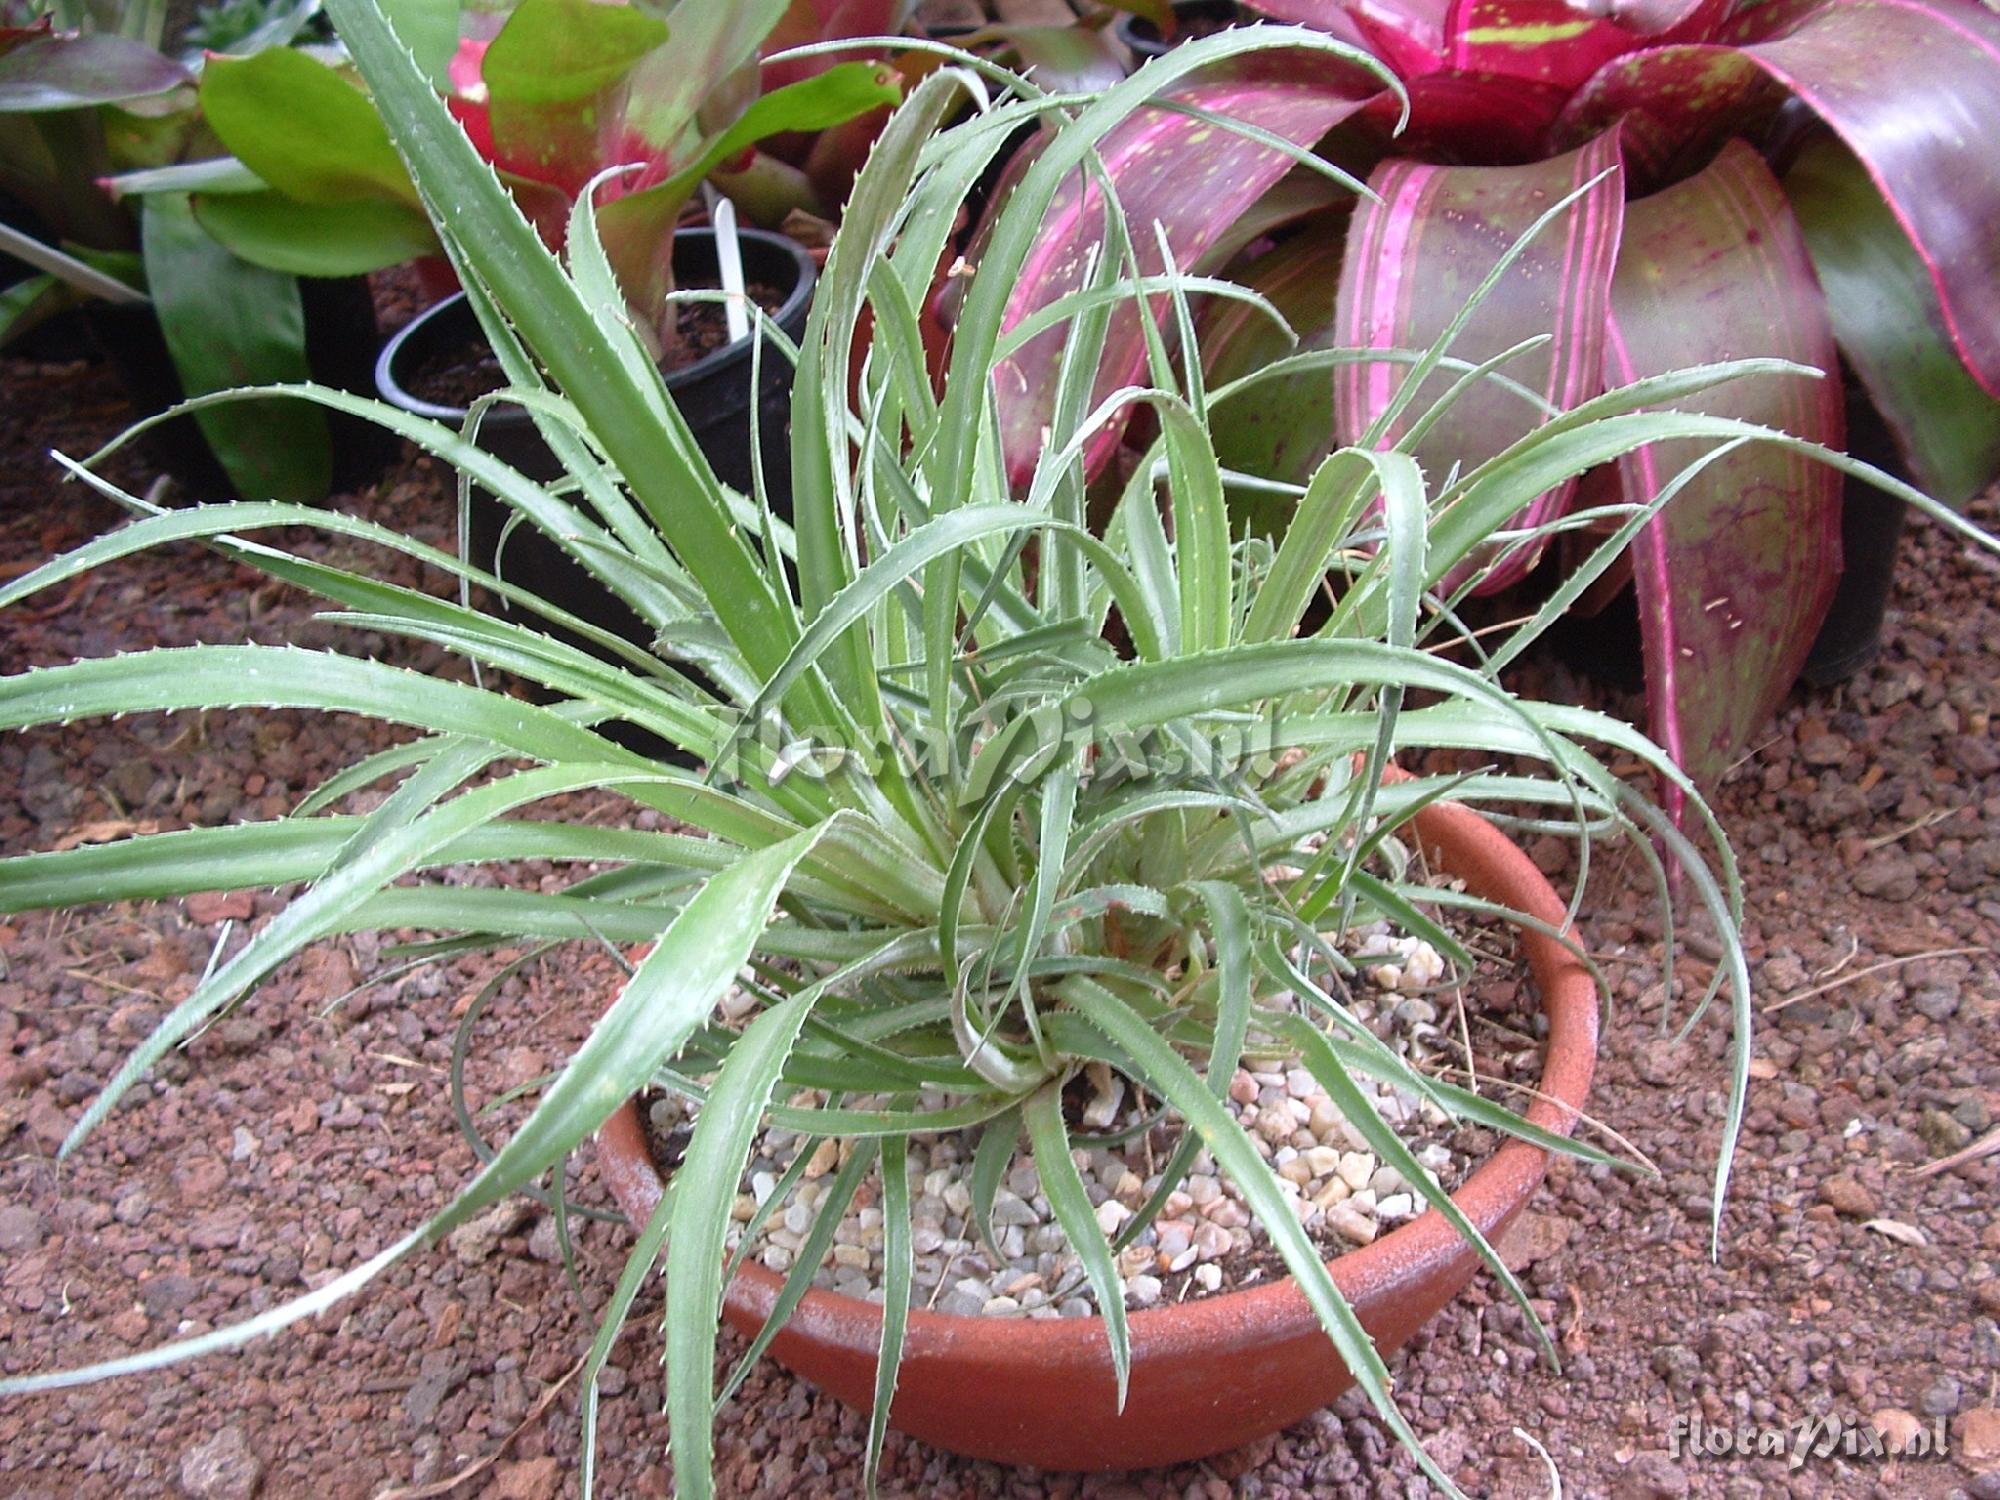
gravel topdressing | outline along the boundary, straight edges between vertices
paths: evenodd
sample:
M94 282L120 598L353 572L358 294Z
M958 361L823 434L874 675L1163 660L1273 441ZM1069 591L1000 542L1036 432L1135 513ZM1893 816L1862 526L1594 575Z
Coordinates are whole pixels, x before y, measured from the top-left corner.
M1024 1141L994 1198L992 1246L981 1238L972 1213L971 1177L977 1130L911 1140L913 1304L952 1315L1092 1317L1099 1310L1079 1259L1055 1219ZM1396 1169L1381 1162L1308 1071L1276 1059L1252 1060L1232 1079L1226 1104L1278 1175L1279 1187L1299 1220L1329 1257L1372 1240L1422 1211L1423 1199ZM1286 1271L1238 1185L1220 1173L1205 1149L1160 1214L1116 1258L1127 1307L1141 1309L1247 1285ZM1103 1233L1114 1238L1156 1193L1183 1128L1180 1117L1134 1095L1123 1079L1096 1065L1085 1077L1073 1133L1120 1143L1078 1147L1073 1154ZM828 1139L817 1144L789 1198L752 1225L802 1148L796 1134L772 1128L760 1137L732 1213L731 1249L752 1226L752 1255L774 1273L791 1272L851 1147ZM1356 930L1350 944L1375 990L1355 1000L1354 1013L1419 1069L1451 1060L1433 1002L1420 993L1443 976L1445 965L1429 945L1378 926ZM1402 1137L1430 1179L1454 1190L1477 1159L1477 1147L1435 1105L1414 1093L1364 1079L1382 1116ZM880 1302L884 1228L873 1174L856 1191L813 1278L815 1287ZM680 1099L660 1095L648 1107L655 1142L685 1130L687 1115ZM935 1095L922 1100L925 1109L947 1102Z

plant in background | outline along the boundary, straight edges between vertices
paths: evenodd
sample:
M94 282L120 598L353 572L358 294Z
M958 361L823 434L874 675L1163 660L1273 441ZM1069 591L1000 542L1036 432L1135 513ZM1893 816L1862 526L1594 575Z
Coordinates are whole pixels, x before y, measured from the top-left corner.
M883 3L821 17L803 0L681 6L664 21L650 8L585 0L521 0L491 39L460 39L457 9L410 5L408 23L426 73L548 241L559 249L576 200L594 189L601 240L649 341L667 312L674 226L697 189L712 176L759 218L781 219L791 207L827 211L804 171L755 149L775 137L812 138L886 107L900 95L895 73L876 63L821 61L760 92L759 48L785 27L816 40L846 37L857 20L893 24L902 6ZM201 109L229 156L126 181L131 190L194 189L195 213L217 238L254 264L305 274L355 274L438 250L423 204L360 80L342 58L323 61L296 51L270 51L210 65L201 82Z
M967 56L923 79L893 116L855 184L798 357L792 427L794 526L714 480L627 316L589 194L576 197L559 263L369 0L334 0L332 11L508 371L509 389L570 468L563 485L535 485L450 428L320 388L288 388L336 410L372 413L606 575L674 652L701 650L699 677L443 552L362 520L273 502L161 512L69 464L138 519L0 590L2 607L142 548L193 539L340 606L334 624L431 643L549 690L549 706L344 653L228 643L149 651L0 678L0 729L185 707L284 706L371 715L417 735L332 777L289 819L159 834L0 861L0 911L298 882L303 888L159 1025L73 1129L73 1152L150 1066L312 942L359 928L450 934L419 958L520 944L651 943L612 1004L512 1137L434 1216L326 1286L240 1324L92 1368L0 1382L11 1393L152 1368L251 1339L331 1306L504 1197L559 1169L623 1098L654 1081L703 1102L685 1154L604 1315L585 1390L665 1245L667 1389L677 1483L688 1496L711 1491L712 1375L727 1223L760 1119L781 1119L807 1144L842 1139L878 1173L888 1246L869 1478L895 1390L911 1284L909 1137L984 1126L1002 1168L1025 1128L1047 1193L1103 1307L1107 1381L1122 1390L1130 1340L1108 1245L1072 1163L1061 1089L1080 1070L1108 1066L1191 1127L1161 1186L1187 1170L1197 1136L1240 1187L1362 1388L1406 1443L1384 1366L1222 1095L1246 1049L1300 1057L1391 1162L1401 1147L1353 1078L1387 1078L1459 1116L1601 1160L1374 1047L1339 998L1338 932L1378 912L1429 935L1463 968L1467 953L1428 912L1469 904L1421 883L1393 856L1397 828L1433 799L1513 807L1584 842L1637 833L1664 841L1719 932L1736 1033L1733 1096L1716 1185L1721 1203L1747 1075L1748 993L1727 844L1670 758L1614 719L1510 697L1492 674L1563 605L1560 597L1480 666L1448 659L1457 631L1440 593L1538 493L1648 444L1690 444L1656 505L1753 443L1865 468L1743 421L1669 409L1689 394L1812 372L1766 359L1720 364L1617 386L1456 473L1425 478L1410 449L1440 416L1432 375L1472 388L1489 376L1447 352L1455 327L1411 358L1380 420L1401 436L1342 447L1316 467L1278 539L1231 540L1210 413L1330 355L1305 354L1219 387L1150 340L1143 378L1093 400L1119 308L1164 295L1186 340L1195 290L1263 300L1170 272L1135 276L1141 232L1113 206L1076 290L1011 330L1007 313L1050 205L1160 87L1287 54L1321 68L1356 56L1306 31L1244 31L1202 42L1098 96L1056 96ZM1023 124L1060 119L993 223L935 388L915 318L969 191ZM404 553L509 600L505 619L284 550L262 534L292 526ZM1066 342L1037 459L1009 485L994 379L1044 329ZM1106 519L1086 514L1082 456L1130 402L1154 412L1159 430ZM1600 741L1655 768L1690 797L1722 873L1590 750ZM672 832L520 816L544 799L590 791L668 816ZM527 858L594 867L557 892L424 877ZM1389 759L1437 747L1497 758L1464 773L1382 785ZM709 768L650 761L597 732L606 720L634 722ZM725 1025L716 1008L750 965L754 1012ZM1639 507L1579 575L1602 570L1654 509ZM1330 615L1298 634L1330 567L1341 585ZM335 812L346 795L394 780L367 814ZM1577 197L1558 195L1533 230L1558 232ZM564 644L529 620L573 631L609 658ZM795 1306L813 1270L803 1257L780 1301ZM1449 1216L1451 1200L1414 1169L1418 1192ZM1462 322L1486 307L1491 288L1468 288ZM1247 756L1217 750L1255 730Z
M1161 108L1137 115L1104 143L1104 170L1136 223L1161 222L1165 240L1140 239L1141 265L1229 274L1283 306L1307 348L1422 349L1546 204L1580 189L1561 228L1520 258L1453 346L1466 360L1497 360L1516 384L1471 390L1412 450L1439 479L1486 462L1521 430L1634 378L1724 357L1775 356L1825 370L1829 380L1746 379L1690 400L1687 407L1772 425L1831 447L1842 444L1842 363L1884 415L1918 484L1958 505L2000 473L2000 164L1976 143L2000 133L2000 20L1971 0L1702 0L1598 9L1542 0L1364 4L1341 0L1257 0L1254 8L1364 48L1402 82L1390 92L1365 70L1237 59L1174 84ZM1793 451L1749 446L1712 465L1633 545L1653 735L1699 780L1719 775L1792 684L1820 626L1841 561L1839 476ZM1217 450L1237 468L1296 482L1337 446L1404 433L1382 419L1398 367L1365 361L1307 374L1216 410ZM1537 560L1544 523L1609 502L1646 504L1678 466L1675 455L1648 447L1536 495L1517 519L1535 538L1512 543L1476 583L1486 593L1517 583ZM1104 218L1096 189L1073 184L1056 202L1007 311L1007 327L1022 326L1081 284L1077 254ZM1063 356L1060 336L1044 334L1002 367L997 388L1010 484L1030 481ZM1211 380L1227 380L1291 350L1289 339L1239 305L1223 306L1203 333ZM1147 342L1135 310L1116 320L1098 383L1100 397L1144 369ZM1365 178L1373 193L1355 208L1317 192L1298 159L1311 150ZM1108 422L1085 453L1091 473L1109 461L1122 424ZM1217 112L1264 129L1263 140L1215 131Z
M249 53L268 46L301 44L324 45L335 41L330 24L325 20L321 0L213 0L198 6L180 41L189 53Z
M163 9L137 4L122 8L97 27L86 10L0 31L0 189L28 210L45 239L0 224L0 251L24 261L39 273L9 287L0 303L0 346L68 307L91 301L152 308L182 388L189 394L308 378L304 311L296 278L235 255L197 222L185 192L162 192L133 211L104 186L113 174L162 168L209 148L196 99L201 57L177 60L160 50ZM198 418L209 446L237 491L303 501L324 497L334 472L329 437L321 414L305 403L289 402L202 412ZM245 54L262 47L283 55L316 6L277 12L230 44Z

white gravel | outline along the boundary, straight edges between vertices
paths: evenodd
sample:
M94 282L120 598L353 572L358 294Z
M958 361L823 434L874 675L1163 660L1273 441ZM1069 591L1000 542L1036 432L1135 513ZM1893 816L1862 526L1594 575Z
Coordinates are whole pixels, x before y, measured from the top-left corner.
M981 1241L971 1219L970 1174L976 1131L910 1141L909 1164L913 1201L914 1302L946 1313L1042 1317L1095 1315L1093 1295L1043 1193L1037 1170L1022 1151L995 1197L992 1248ZM1291 1208L1329 1255L1367 1242L1420 1212L1422 1200L1397 1171L1380 1163L1307 1070L1268 1059L1236 1072L1227 1102L1276 1174ZM1205 1150L1179 1191L1117 1261L1128 1307L1140 1308L1220 1290L1264 1275L1266 1235L1234 1183L1222 1176ZM1348 946L1379 994L1357 996L1353 1011L1399 1052L1419 1064L1448 1049L1433 1002L1417 992L1441 979L1446 965L1428 944L1375 927L1352 934ZM1122 1145L1076 1150L1074 1156L1104 1233L1114 1235L1151 1198L1179 1131L1177 1115ZM861 1184L813 1281L820 1287L879 1302L883 1231L878 1182L872 1176ZM790 1271L849 1148L827 1140L818 1146L791 1198L759 1226L752 1254L775 1273ZM1430 1179L1454 1188L1471 1167L1449 1144L1454 1128L1434 1106L1412 1094L1362 1081L1375 1089L1377 1109L1405 1140ZM773 1191L799 1148L793 1133L774 1129L763 1133L733 1211L729 1242L733 1250L755 1210ZM1135 1129L1142 1119L1121 1080L1099 1081L1083 1112L1087 1130L1112 1134ZM679 1100L657 1099L653 1105L655 1129L665 1132L684 1119Z

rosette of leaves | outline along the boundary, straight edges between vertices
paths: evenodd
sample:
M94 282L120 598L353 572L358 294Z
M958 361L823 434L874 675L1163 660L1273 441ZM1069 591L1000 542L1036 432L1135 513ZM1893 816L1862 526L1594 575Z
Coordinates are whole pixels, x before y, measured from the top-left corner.
M1975 0L1684 0L1595 7L1548 0L1253 0L1251 9L1346 40L1400 80L1392 91L1371 71L1247 58L1184 76L1104 143L1103 168L1136 223L1163 225L1164 241L1141 237L1141 264L1230 275L1276 301L1307 348L1422 349L1547 203L1580 189L1561 229L1518 258L1452 351L1475 363L1498 358L1524 393L1492 384L1461 399L1413 451L1438 476L1486 462L1521 429L1644 375L1721 358L1771 356L1820 368L1829 380L1747 379L1682 404L1843 445L1842 377L1860 380L1922 488L1956 506L2000 474L2000 159L1977 144L2000 132L2000 19ZM1720 775L1789 689L1820 627L1841 565L1840 476L1792 452L1763 445L1716 463L1636 539L1625 564L1636 578L1652 733L1699 780ZM1299 482L1335 447L1399 432L1380 418L1397 385L1395 366L1365 362L1293 379L1216 412L1217 447L1238 468ZM1005 317L1010 329L1074 290L1081 272L1071 251L1102 219L1097 187L1077 181L1056 200ZM1524 527L1657 496L1679 458L1650 446L1531 498L1516 520ZM998 395L1010 483L1028 482L1052 397L1061 340L1044 335L1000 371ZM1203 331L1211 380L1226 381L1294 348L1270 323L1229 305ZM1144 368L1146 343L1136 308L1120 315L1100 375L1100 395ZM1516 542L1477 581L1481 593L1509 588L1535 564L1541 544ZM1308 150L1366 180L1371 193L1356 204L1298 168ZM1120 437L1112 422L1085 453L1090 473L1107 465ZM1238 494L1239 517L1261 524L1271 506ZM1262 138L1217 130L1218 114L1262 129Z
M1402 435L1341 448L1315 467L1278 539L1232 539L1210 417L1230 400L1330 357L1308 353L1221 387L1150 339L1139 378L1095 398L1119 309L1163 296L1190 342L1197 291L1277 314L1267 298L1139 264L1140 236L1115 199L1077 289L1011 329L1006 315L1051 203L1162 88L1281 49L1365 65L1326 38L1248 29L1206 40L1097 95L1052 94L974 57L947 52L892 116L856 182L800 347L760 322L763 357L795 359L792 527L715 480L631 323L587 193L576 198L558 261L371 0L330 7L510 378L485 401L525 408L569 471L560 485L535 484L449 427L317 387L291 393L381 421L507 504L615 590L659 632L650 653L444 551L360 519L269 502L160 513L73 461L75 476L134 510L134 521L0 589L3 608L145 548L195 539L329 602L353 652L212 642L0 677L0 729L175 709L280 707L374 716L412 736L330 777L292 816L0 860L0 911L280 885L297 893L160 1024L81 1117L63 1151L74 1152L152 1064L313 942L356 929L429 933L409 961L579 942L652 945L521 1125L433 1214L330 1283L243 1322L101 1365L0 1382L1 1394L150 1369L244 1342L331 1307L501 1199L560 1169L622 1099L655 1084L701 1105L690 1141L604 1312L585 1395L643 1283L664 1263L668 1414L680 1492L708 1495L725 1227L761 1121L817 1141L844 1139L879 1176L887 1239L882 1347L868 1450L871 1482L895 1388L912 1278L906 1142L925 1133L982 1130L983 1201L1023 1135L1104 1312L1105 1383L1123 1393L1129 1339L1112 1252L1077 1178L1060 1093L1073 1074L1102 1065L1190 1127L1161 1197L1204 1145L1237 1183L1370 1400L1407 1443L1386 1370L1223 1098L1241 1056L1282 1051L1313 1071L1391 1164L1407 1154L1357 1080L1389 1080L1464 1118L1600 1162L1608 1158L1408 1066L1343 1004L1342 925L1383 914L1469 968L1450 918L1475 902L1423 884L1397 850L1401 823L1436 798L1481 805L1593 848L1620 837L1659 873L1658 840L1720 935L1715 984L1734 1016L1733 1092L1715 1189L1720 1204L1748 1077L1749 996L1729 847L1671 758L1617 720L1511 696L1456 626L1443 585L1539 492L1648 444L1689 444L1668 493L1752 443L1855 466L1798 438L1673 403L1748 378L1814 382L1809 368L1756 359L1652 376L1605 391L1454 476L1427 481L1410 449L1450 408L1426 395L1439 372L1465 390L1499 377L1447 354L1452 328L1411 357L1386 411ZM973 188L1023 125L1056 124L993 224L935 385L916 314ZM1009 483L995 372L1050 329L1066 336L1046 435L1024 484ZM281 546L283 527L337 536L343 560L380 547L510 601L503 618ZM1084 452L1130 402L1152 410L1159 430L1104 513L1085 504ZM459 676L423 677L363 654L382 633L446 648L469 667L538 684L539 704ZM524 814L545 799L586 792L666 815L668 830ZM1654 769L1688 796L1701 846L1606 765L1605 749ZM641 725L704 768L648 760L599 731L614 719ZM1436 749L1469 757L1467 768L1384 786L1384 765ZM507 866L528 858L574 869L560 889L509 885ZM1576 194L1556 196L1514 255L1561 227ZM1601 571L1651 512L1640 509L1583 569ZM774 1328L813 1274L805 1256L787 1282ZM758 1004L730 1023L719 1004L740 982ZM1337 602L1301 630L1332 569ZM381 783L388 796L358 814L343 799ZM1520 1289L1475 1234L1479 1254L1523 1307ZM1500 274L1469 291L1461 322L1490 298ZM1458 1212L1410 1163L1432 1207Z

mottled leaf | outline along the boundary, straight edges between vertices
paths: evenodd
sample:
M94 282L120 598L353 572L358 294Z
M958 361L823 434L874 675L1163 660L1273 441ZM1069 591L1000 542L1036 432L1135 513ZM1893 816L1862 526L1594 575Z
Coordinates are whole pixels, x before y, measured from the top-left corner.
M1471 73L1522 79L1570 90L1584 82L1606 62L1643 44L1641 37L1610 21L1563 0L1453 0L1445 25L1445 55L1448 66Z
M1633 542L1652 736L1696 779L1714 778L1770 716L1793 683L1824 617L1840 564L1840 474L1800 454L1753 442L1702 469ZM1676 403L1677 409L1741 418L1837 448L1844 437L1838 367L1825 303L1781 189L1754 149L1733 141L1707 170L1682 184L1628 205L1625 238L1613 289L1605 378L1612 384L1724 359L1775 356L1827 371L1825 380L1773 375L1737 379ZM1619 462L1627 500L1644 503L1712 444L1682 441L1640 448Z

